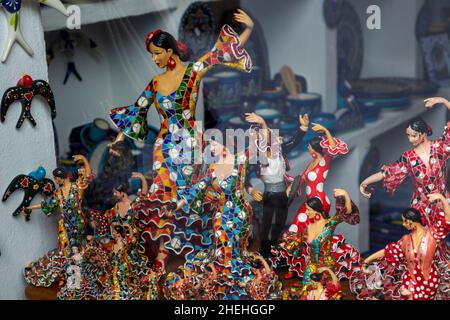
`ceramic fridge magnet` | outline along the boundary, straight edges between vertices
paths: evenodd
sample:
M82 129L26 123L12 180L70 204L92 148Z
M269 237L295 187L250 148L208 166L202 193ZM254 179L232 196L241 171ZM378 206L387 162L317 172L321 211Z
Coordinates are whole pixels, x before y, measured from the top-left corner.
M6 40L6 45L2 53L0 61L4 63L7 59L15 42L20 44L25 51L32 57L34 53L33 50L30 46L25 40L22 34L20 27L20 12L21 8L22 0L2 0L2 7L6 16L7 20L8 32ZM65 7L60 0L33 0L37 2L54 8L63 14L68 16L69 14Z
M56 109L54 97L51 87L45 80L33 80L29 75L25 75L18 81L17 86L7 89L4 94L0 106L0 121L4 123L9 106L17 101L20 101L22 105L22 111L16 126L17 129L20 129L25 119L27 119L31 122L33 126L36 126L36 122L31 114L31 106L33 99L36 95L40 95L46 99L51 111L51 115L53 119L56 117Z
M30 217L29 212L26 212L24 209L30 205L34 198L38 193L42 193L45 196L51 196L55 190L55 185L53 181L49 179L45 178L46 174L46 170L42 167L39 167L37 170L32 172L27 175L21 174L15 177L11 182L7 188L3 196L2 201L5 202L9 197L12 194L19 189L24 191L24 198L20 204L13 213L13 216L16 216L25 211L26 216L26 220L29 221Z

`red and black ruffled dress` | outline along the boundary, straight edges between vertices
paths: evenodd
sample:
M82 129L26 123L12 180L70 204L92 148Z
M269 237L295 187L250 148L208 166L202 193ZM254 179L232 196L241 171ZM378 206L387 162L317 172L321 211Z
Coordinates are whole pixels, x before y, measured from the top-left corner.
M378 260L369 267L367 272L361 271L352 275L350 283L352 292L356 294L358 299L365 300L375 298L389 300L432 300L436 299L449 300L450 296L450 269L448 263L447 253L437 250L440 242L444 240L450 230L450 222L445 221L443 211L438 214L436 225L427 228L418 248L415 248L411 234L405 235L397 242L386 245L384 258Z
M341 235L334 234L336 228L341 222L346 222L352 225L358 224L360 220L358 207L352 202L352 211L346 215L346 211L343 197L336 198L336 215L328 220L319 236L311 242L307 241L308 227L297 233L288 232L288 240L279 244L276 255L271 257L272 266L276 268L284 259L289 267L289 271L294 272L302 279L302 284L305 285L310 282L310 276L314 273L316 273L318 268L324 267L328 267L335 273L339 280L350 277L352 273L359 270L361 265L360 254L354 247L345 242L345 238Z

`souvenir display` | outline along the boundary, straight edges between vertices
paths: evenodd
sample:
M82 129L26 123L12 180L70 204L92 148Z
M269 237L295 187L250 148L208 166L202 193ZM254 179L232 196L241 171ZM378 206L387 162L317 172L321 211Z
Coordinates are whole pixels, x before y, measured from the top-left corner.
M145 209L138 212L137 225L141 235L144 248L146 243L153 241L160 241L160 251L157 257L158 264L163 270L170 250L176 254L187 254L199 245L209 244L211 240L204 236L202 226L208 219L197 216L192 219L186 219L186 214L179 210L174 217L168 218L165 214L169 205L177 202L186 191L186 187L195 183L198 177L199 165L193 165L195 156L199 155L200 142L195 124L195 114L200 80L213 66L221 64L242 71L251 72L252 64L250 57L242 47L250 35L253 27L253 22L242 9L235 14L235 19L247 27L239 37L229 25L223 26L218 40L213 49L196 62L189 62L186 66L181 63L185 58L186 46L177 42L170 34L157 29L148 35L146 43L148 51L156 58L155 63L161 68L167 68L164 73L153 78L134 105L113 109L110 116L114 124L121 130L115 142L122 140L127 136L136 140L145 141L148 133L146 115L153 102L161 118L161 128L154 145L153 160L153 179ZM182 82L174 81L177 77ZM187 204L184 210L189 210Z
M48 197L52 195L55 191L55 185L53 181L49 179L45 178L46 174L46 170L42 167L40 167L36 170L27 175L22 174L15 177L11 182L7 188L3 196L2 201L5 202L9 197L12 194L17 190L24 190L24 198L20 204L13 213L13 216L16 216L25 211L26 219L28 220L30 219L29 212L24 209L30 205L34 198L38 193L42 193L43 195Z
M16 42L20 44L25 51L31 56L34 54L33 49L28 45L23 36L20 27L20 12L22 0L2 0L2 7L6 16L8 29L8 33L6 41L6 45L1 56L1 62L5 63L11 51L12 47ZM46 5L54 8L63 14L68 16L69 14L64 6L60 0L33 0Z
M15 128L20 129L25 119L29 120L33 126L36 126L36 122L31 114L31 105L34 98L38 95L42 96L46 100L51 111L51 116L54 120L56 116L56 109L54 97L51 87L45 80L33 80L29 75L25 75L18 81L17 86L7 89L4 94L1 102L0 111L0 118L1 122L4 122L9 108L15 101L20 101L22 105L22 109L20 117Z
M388 244L385 248L373 254L364 260L364 266L361 271L352 275L351 284L351 290L358 295L358 299L385 300L450 300L450 272L448 266L448 252L439 249L439 244L444 241L450 230L450 207L445 197L441 193L428 194L428 203L438 202L437 204L441 208L433 224L424 224L424 219L430 222L431 218L426 210L422 215L417 209L409 208L402 213L403 225L410 233L402 237L399 241Z
M8 27L1 59L5 63L16 41L27 53L0 73L6 85L24 69L51 79L61 75L60 94L67 119L56 119L55 95L48 82L23 74L15 87L5 86L0 106L0 122L5 123L8 110L20 101L22 109L14 131L4 134L3 202L12 213L1 229L1 265L7 263L0 298L79 300L176 300L172 315L206 315L210 312L270 315L277 303L222 310L191 306L187 300L450 300L450 172L446 172L450 153L450 120L439 137L432 139L433 131L424 119L437 128L448 116L450 101L439 97L424 99L425 108L420 109L423 97L445 92L450 75L450 38L444 29L450 26L450 7L427 0L402 12L396 31L383 4L370 5L348 0L326 0L300 4L295 1L245 1L258 17L286 18L284 28L274 20L262 28L255 17L227 1L151 1L139 8L131 1L75 0L0 0ZM415 30L423 52L423 64L417 54L402 55L416 40L403 27L418 13ZM381 165L402 142L391 135L404 132L411 146L394 163ZM39 94L52 121L38 126L31 110ZM111 108L111 101L128 100L130 91L147 72L151 76L136 100ZM79 52L107 62L106 70L82 68ZM137 39L147 24L178 31L179 40L161 28L148 33L141 48ZM30 48L20 30L40 32L36 41L47 47ZM54 9L43 9L41 24L38 3L55 8L66 16L46 24ZM391 49L396 36L403 39L401 50L385 57L379 53ZM44 162L26 175L28 153ZM47 65L29 58L34 48L40 59L47 53ZM49 163L58 163L50 180L44 167ZM25 140L27 118L36 137ZM382 32L366 32L373 25L381 23ZM103 52L92 38L101 35ZM179 24L172 26L166 18L174 15ZM23 274L22 284L13 284L19 272ZM447 108L424 113L439 104ZM356 195L354 181L362 180ZM383 47L384 36L394 38ZM428 78L409 77L425 72ZM94 87L85 88L87 76ZM365 51L364 38L372 43ZM23 213L26 223L15 218ZM58 145L55 159L53 137ZM25 236L32 245L23 246ZM66 9L62 2L75 4ZM376 192L377 183L385 189ZM32 228L39 223L44 229Z
M81 82L82 78L77 69L75 63L75 57L76 51L82 48L86 50L98 61L104 56L99 49L97 44L94 40L84 33L80 31L73 31L69 32L64 30L59 32L58 38L51 42L47 49L47 60L49 64L58 55L63 53L67 61L66 73L63 82L64 86L66 84L72 74Z

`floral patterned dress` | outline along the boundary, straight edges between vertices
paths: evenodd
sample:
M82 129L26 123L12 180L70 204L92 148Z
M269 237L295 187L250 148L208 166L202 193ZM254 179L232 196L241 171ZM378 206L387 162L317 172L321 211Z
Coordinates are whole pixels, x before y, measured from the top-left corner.
M196 182L200 166L194 164L194 160L201 152L200 141L197 129L195 125L195 113L200 81L205 74L214 66L220 64L243 71L250 72L252 67L252 62L247 52L241 48L238 36L230 26L225 25L222 29L218 40L212 50L206 54L197 62L188 64L182 81L178 89L167 96L162 95L158 90L158 83L155 79L151 81L135 104L112 110L110 116L114 124L129 137L136 140L145 141L147 137L148 127L146 119L149 108L153 103L159 115L161 127L154 145L153 158L153 182L151 186L145 209L139 210L136 222L138 227L141 231L141 243L148 243L152 240L163 238L165 247L177 254L192 252L199 244L210 245L211 239L203 238L202 231L205 224L206 218L196 215L194 220L182 211L178 212L174 218L167 218L164 214L168 204L172 202L177 202L190 185ZM145 247L146 254L151 256L149 247Z
M336 198L336 215L327 221L321 233L315 239L310 242L307 240L308 234L308 227L296 235L292 235L291 240L280 243L277 251L277 255L271 257L272 266L275 267L285 258L289 266L289 270L297 273L298 277L302 277L302 284L305 285L309 283L311 274L316 273L318 268L323 267L328 267L335 273L339 280L343 278L349 278L353 272L359 270L360 266L360 255L358 251L345 241L343 236L334 234L336 228L341 222L346 222L352 225L357 225L360 221L358 208L352 202L352 212L348 214L345 213L345 205L342 197Z
M377 260L368 273L358 272L351 276L351 290L361 299L371 299L377 293L382 293L386 300L432 300L437 298L449 300L450 296L450 271L449 266L442 257L442 253L437 250L439 243L444 240L450 230L450 223L444 219L444 212L439 212L436 225L426 228L426 232L417 248L415 246L411 234L405 235L397 242L386 245L384 258Z

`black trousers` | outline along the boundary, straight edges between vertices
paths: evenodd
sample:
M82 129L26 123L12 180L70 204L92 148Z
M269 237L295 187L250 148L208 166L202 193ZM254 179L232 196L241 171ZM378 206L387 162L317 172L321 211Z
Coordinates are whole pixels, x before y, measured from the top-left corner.
M261 238L261 250L263 255L267 254L270 250L270 245L275 244L277 240L281 237L288 213L288 200L286 192L265 192L263 196L263 215L260 238ZM275 224L272 229L272 221L275 214ZM269 233L271 237L271 242L269 239Z

